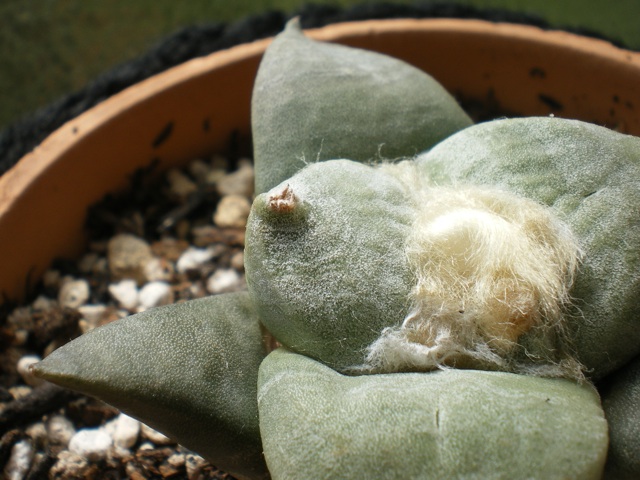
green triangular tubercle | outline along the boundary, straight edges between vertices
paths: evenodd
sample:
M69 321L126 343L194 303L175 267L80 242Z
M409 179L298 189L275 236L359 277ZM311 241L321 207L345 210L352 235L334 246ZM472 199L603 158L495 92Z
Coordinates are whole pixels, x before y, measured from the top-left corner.
M265 354L260 325L246 293L236 293L216 296L149 310L97 329L56 350L34 368L34 373L52 382L99 398L146 423L207 458L217 466L242 477L261 478L268 476L262 455L256 398L258 368Z
M448 92L434 79L422 71L398 59L369 51L315 41L306 37L295 18L267 49L258 72L252 98L252 125L256 171L256 193L262 193L284 181L307 164L318 161L344 158L364 162L372 160L414 156L455 132L473 123Z

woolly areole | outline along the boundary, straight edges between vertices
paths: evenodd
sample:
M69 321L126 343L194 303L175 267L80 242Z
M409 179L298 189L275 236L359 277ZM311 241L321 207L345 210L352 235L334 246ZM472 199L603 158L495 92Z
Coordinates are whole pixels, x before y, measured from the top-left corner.
M437 186L420 174L413 161L369 167L343 160L313 164L286 182L259 197L249 222L246 260L249 287L255 298L261 299L261 315L266 325L282 343L348 373L415 371L451 367L514 371L550 376L581 377L580 366L563 346L569 343L563 314L581 251L569 230L546 206L501 190L460 185L454 188ZM307 222L301 227L294 210L308 212Z

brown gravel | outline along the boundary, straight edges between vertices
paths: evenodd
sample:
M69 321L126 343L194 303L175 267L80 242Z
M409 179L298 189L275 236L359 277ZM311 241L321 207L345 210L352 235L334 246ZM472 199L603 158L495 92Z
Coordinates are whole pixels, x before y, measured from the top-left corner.
M150 275L169 285L169 294L175 303L211 294L213 274L221 270L235 269L239 280L231 285L221 285L222 291L231 291L245 288L242 261L244 230L241 219L224 220L232 227L215 225L213 218L221 198L241 192L250 202L253 170L249 161L234 161L240 168L230 173L229 162L217 157L195 160L183 171L172 171L158 179L152 172L138 172L130 190L117 195L110 195L90 209L87 224L90 240L86 254L78 260L55 260L29 303L2 307L0 314L0 471L8 478L163 479L233 479L197 455L175 444L157 445L140 435L132 448L118 455L110 454L103 460L90 461L56 443L46 431L47 421L56 414L68 418L76 430L99 427L120 414L117 410L99 401L50 385L28 385L17 369L18 361L26 356L43 356L84 332L136 312L140 306L124 308L115 298L108 287L121 279L134 278L140 290ZM153 260L152 268L127 270L126 260L114 269L115 257L108 255L111 238L123 233L132 235L148 246L148 254L142 255L144 263ZM179 270L178 261L190 248L210 249L213 257L194 268ZM23 466L23 472L12 464L21 445L27 445L33 456ZM60 288L65 282L84 280L88 285L88 298L83 299L85 284L81 282L66 296L61 295Z

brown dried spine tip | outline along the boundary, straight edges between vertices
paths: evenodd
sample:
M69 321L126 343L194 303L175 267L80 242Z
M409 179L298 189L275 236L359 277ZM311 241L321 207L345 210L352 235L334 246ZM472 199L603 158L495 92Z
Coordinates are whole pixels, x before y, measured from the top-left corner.
M290 186L287 184L283 190L270 196L267 201L267 208L274 213L284 214L293 212L298 204L300 203L298 198L294 193Z

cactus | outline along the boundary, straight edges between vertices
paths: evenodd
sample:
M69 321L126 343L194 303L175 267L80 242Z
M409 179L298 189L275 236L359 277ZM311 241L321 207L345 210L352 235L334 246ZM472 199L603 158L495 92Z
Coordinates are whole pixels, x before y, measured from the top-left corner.
M624 420L631 417L637 425L637 372L617 379L604 411L592 382L606 377L640 354L637 295L640 273L640 188L640 139L583 122L553 118L504 119L475 125L434 79L399 61L377 54L308 40L294 20L269 48L260 67L252 99L257 193L248 222L245 259L248 293L224 295L151 310L98 329L57 350L32 369L42 378L97 396L161 430L239 477L256 478L602 478L610 429L616 450L609 470L639 476L640 451ZM264 328L282 345L270 354L264 344Z

